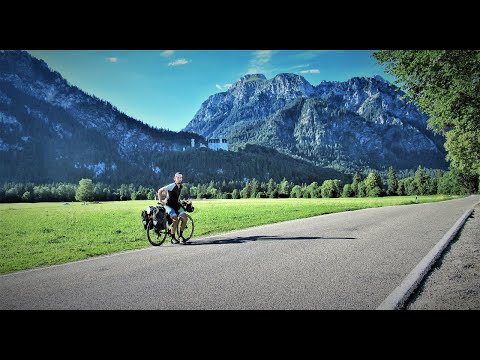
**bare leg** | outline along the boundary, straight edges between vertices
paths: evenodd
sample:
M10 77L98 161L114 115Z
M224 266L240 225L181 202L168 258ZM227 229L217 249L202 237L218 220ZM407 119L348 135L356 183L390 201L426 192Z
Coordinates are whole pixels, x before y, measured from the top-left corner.
M172 221L171 234L173 236L175 236L177 227L178 219L178 217L176 216L174 217L172 217Z
M185 213L184 213L180 216L181 218L181 222L180 233L183 233L184 229L185 229L187 221L187 217Z

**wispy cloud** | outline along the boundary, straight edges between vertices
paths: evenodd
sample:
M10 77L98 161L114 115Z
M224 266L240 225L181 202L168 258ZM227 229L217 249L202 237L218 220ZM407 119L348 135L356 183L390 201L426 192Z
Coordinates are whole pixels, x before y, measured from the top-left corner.
M301 64L303 65L298 65L289 67L287 70L291 70L301 68L305 68L310 66L310 64Z
M249 64L249 68L247 72L252 74L266 72L265 67L268 63L273 55L273 51L271 50L258 50L254 52L253 57L250 61Z
M170 57L172 54L173 56L174 50L164 50L160 55L164 57Z
M119 59L116 57L108 57L104 59L109 62L114 63L118 62Z
M316 74L320 73L320 70L318 69L309 69L307 70L303 70L299 72L301 73L305 73Z
M215 87L220 90L225 90L231 87L233 85L229 83L225 84L223 86L219 84L216 84Z
M188 60L184 58L180 58L168 63L168 66L178 66L187 64L191 62L191 60Z

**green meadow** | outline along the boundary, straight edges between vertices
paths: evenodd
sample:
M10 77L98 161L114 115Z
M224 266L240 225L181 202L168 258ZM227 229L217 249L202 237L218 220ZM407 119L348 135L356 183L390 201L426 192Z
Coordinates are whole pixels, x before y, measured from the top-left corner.
M66 205L62 203L28 203L0 204L0 273L4 273L73 261L101 255L151 246L148 241L141 220L140 212L149 205L156 205L155 201L118 201L114 202L88 203L73 202ZM191 215L195 222L195 231L193 241L197 237L260 225L324 214L376 207L415 204L415 196L368 198L272 199L206 200L192 200L195 210ZM420 203L448 200L459 196L419 196Z

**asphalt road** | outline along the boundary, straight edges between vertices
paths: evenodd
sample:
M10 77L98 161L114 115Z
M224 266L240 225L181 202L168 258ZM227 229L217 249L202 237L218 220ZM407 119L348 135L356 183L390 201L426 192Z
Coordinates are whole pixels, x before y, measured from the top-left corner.
M320 216L257 227L208 237L194 238L190 245L167 245L142 249L55 266L13 273L0 276L0 309L375 309L402 281L405 277L466 211L480 200L479 195L444 202L368 209Z

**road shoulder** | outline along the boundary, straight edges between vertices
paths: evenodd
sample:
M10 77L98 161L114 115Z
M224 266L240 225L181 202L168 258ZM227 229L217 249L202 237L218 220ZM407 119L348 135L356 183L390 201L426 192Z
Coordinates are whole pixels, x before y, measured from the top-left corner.
M461 310L480 309L480 204L477 204L461 230L445 250L444 254L440 257L417 289L412 295L405 308L409 310Z

